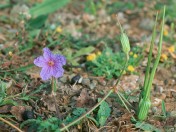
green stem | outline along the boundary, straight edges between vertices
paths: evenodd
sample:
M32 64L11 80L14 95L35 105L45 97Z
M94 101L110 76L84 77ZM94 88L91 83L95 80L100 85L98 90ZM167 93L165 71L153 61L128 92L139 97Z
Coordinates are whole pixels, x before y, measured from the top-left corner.
M129 113L131 113L129 109L125 103L122 98L122 95L121 94L117 92L117 94L120 99L125 107ZM134 121L136 120L133 115L132 118Z
M126 58L124 66L121 72L120 71L120 75L114 86L117 86L126 68L128 64L129 56L130 55L126 54Z
M124 31L119 21L118 17L117 16L117 21L120 28L121 33L125 32Z
M52 89L51 93L54 100L55 110L56 108L56 113L57 117L61 119L61 117L57 104L55 95L57 94L55 94L56 88L56 78L52 77Z
M164 26L164 22L165 18L164 20L165 16L165 7L164 5L164 10L163 15L162 24L160 36L159 44L158 53L153 67L150 77L147 87L147 89L145 95L145 99L149 98L150 97L150 93L152 84L156 70L160 59L162 48L162 44L163 34Z
M98 107L102 102L108 98L111 93L113 93L114 90L112 89L102 98L103 99L99 102L92 108L87 112L81 116L77 119L70 123L64 127L59 130L62 131L63 131L67 129L71 126L75 124L84 118Z
M122 94L119 90L118 92L119 94L126 104L132 108L133 110L134 108L128 101Z
M157 12L155 23L155 25L153 30L151 43L148 57L147 70L146 71L144 83L144 93L146 91L148 83L149 83L150 68L152 56L152 53L154 45L154 41L156 37L156 30L157 20L158 14Z

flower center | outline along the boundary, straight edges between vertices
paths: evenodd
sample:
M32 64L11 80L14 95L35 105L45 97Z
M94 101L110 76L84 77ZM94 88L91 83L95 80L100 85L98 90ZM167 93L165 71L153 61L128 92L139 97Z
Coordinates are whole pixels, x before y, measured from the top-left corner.
M48 65L51 66L55 65L54 64L54 62L52 61L48 61Z

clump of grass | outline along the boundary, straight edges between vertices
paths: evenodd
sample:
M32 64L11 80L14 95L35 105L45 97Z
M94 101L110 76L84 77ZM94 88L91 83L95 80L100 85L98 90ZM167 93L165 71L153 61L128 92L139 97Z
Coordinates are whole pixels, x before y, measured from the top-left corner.
M153 30L152 39L151 43L150 48L148 59L147 68L145 75L144 85L142 90L141 93L139 104L138 111L138 119L142 121L146 119L147 117L147 115L151 105L150 96L150 95L152 84L157 67L160 59L162 46L163 32L164 25L165 11L165 6L164 8L162 21L162 25L161 28L159 44L157 56L155 61L153 65L153 67L151 70L150 68L152 60L152 51L154 46L154 42L156 34L157 16L156 19L155 26Z

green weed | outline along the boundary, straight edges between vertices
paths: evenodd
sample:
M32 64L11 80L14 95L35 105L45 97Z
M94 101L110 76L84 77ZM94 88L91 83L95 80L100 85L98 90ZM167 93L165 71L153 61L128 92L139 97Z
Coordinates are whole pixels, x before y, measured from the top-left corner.
M0 80L0 106L11 104L12 105L17 105L17 103L12 99L5 98L7 97L7 92L6 94L7 88L7 87L6 83Z
M97 115L97 120L100 125L101 126L105 125L107 118L110 116L111 110L107 102L104 101L104 103L103 101L99 107L99 109ZM100 99L99 100L100 102Z
M54 117L50 117L52 118L49 118L45 120L44 120L41 118L33 119L29 119L23 122L20 126L20 128L23 128L25 126L29 126L28 130L30 131L34 131L43 132L43 131L50 132L60 132L60 130L58 128L61 123L61 122L58 118Z
M110 79L114 77L116 78L119 77L120 73L123 68L124 64L125 54L123 52L119 52L115 53L109 48L105 48L107 49L103 50L102 54L98 56L97 57L96 59L92 61L88 61L86 64L89 71L91 71L94 75L99 76L104 76L108 79ZM138 66L140 64L140 60L144 57L143 56L141 53L142 51L140 47L134 47L133 49L132 47L131 53L132 53L129 58L129 62L128 65L130 65L134 67ZM128 71L127 68L126 71ZM135 58L134 56L135 54Z

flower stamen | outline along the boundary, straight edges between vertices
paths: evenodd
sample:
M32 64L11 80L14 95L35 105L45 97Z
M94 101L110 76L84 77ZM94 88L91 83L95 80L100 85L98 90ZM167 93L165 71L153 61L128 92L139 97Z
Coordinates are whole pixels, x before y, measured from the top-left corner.
M55 65L54 64L54 62L52 61L48 61L48 65L51 66Z

